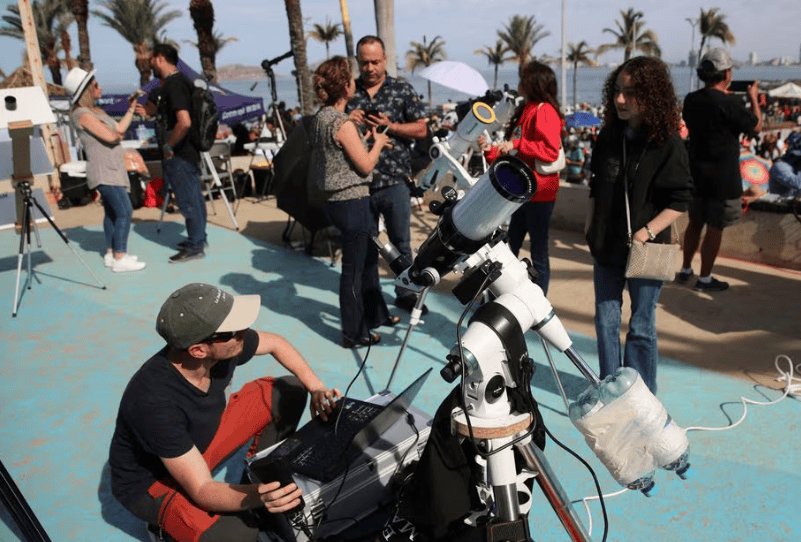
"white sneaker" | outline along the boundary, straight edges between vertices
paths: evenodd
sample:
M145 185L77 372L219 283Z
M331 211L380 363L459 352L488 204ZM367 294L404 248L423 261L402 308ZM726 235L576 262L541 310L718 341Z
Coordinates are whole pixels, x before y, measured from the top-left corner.
M145 262L138 261L136 258L130 255L126 255L119 259L114 259L112 266L112 272L122 272L137 271L142 269L146 266Z
M103 257L105 267L110 268L112 268L114 260L115 259L113 253L105 253ZM128 254L130 255L126 255L134 260L138 260L137 256Z

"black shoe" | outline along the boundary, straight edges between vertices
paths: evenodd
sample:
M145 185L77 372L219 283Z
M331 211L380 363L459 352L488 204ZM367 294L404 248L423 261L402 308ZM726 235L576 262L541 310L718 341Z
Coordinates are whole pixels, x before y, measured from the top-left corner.
M411 296L405 296L403 297L396 297L394 305L400 309L406 312L411 313L415 306L418 298ZM424 304L421 309L422 315L428 314L428 307Z
M343 336L342 339L342 346L347 349L351 349L355 348L359 346L369 346L380 342L381 336L377 333L373 333L368 335L368 336L357 341L353 341Z
M193 260L205 258L205 254L203 250L197 251L192 251L192 252L182 249L178 253L174 255L169 258L169 263L180 263Z
M180 242L176 245L179 250L184 250L189 247L189 241L188 239ZM204 248L207 248L209 245L208 241L204 241Z
M706 292L717 292L726 290L729 286L729 283L720 281L713 277L712 276L710 281L706 283L700 281L700 279L697 281L693 289L697 291Z
M681 271L676 274L675 278L675 282L680 283L678 284L683 284L687 283L689 279L693 276L693 271L691 270L688 272L683 272Z

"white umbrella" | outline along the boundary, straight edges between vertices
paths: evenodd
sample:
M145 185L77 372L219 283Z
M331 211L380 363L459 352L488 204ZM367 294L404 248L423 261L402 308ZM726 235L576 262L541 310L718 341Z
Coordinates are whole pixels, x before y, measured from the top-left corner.
M773 89L768 91L768 95L772 97L787 98L801 98L801 86L791 82L785 84Z
M462 62L454 61L441 61L425 68L419 72L420 77L472 96L483 96L489 88L483 76L476 70L470 66Z

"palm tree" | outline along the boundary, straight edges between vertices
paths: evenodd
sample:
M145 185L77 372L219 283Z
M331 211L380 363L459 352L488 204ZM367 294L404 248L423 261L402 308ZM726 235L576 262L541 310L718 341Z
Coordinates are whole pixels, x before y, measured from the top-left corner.
M352 31L351 30L350 19L347 7L347 0L339 0L342 20L343 33L345 37L346 47L346 51L349 61L353 62L355 57Z
M69 26L74 21L65 0L44 0L40 2L32 2L31 7L43 62L50 70L53 84L62 85L61 62L56 54L63 48L59 44L59 40L62 34ZM0 36L8 36L24 41L25 38L18 5L11 4L6 7L10 14L2 17L7 26L0 28Z
M238 41L238 38L234 37L224 37L220 32L215 32L213 36L214 47L214 51L215 55L226 45L231 42ZM198 43L194 41L190 40L183 40L183 42L188 44L193 47L198 48Z
M699 26L701 37L701 41L698 56L699 61L702 56L707 39L716 38L720 40L725 44L736 45L736 39L725 21L726 16L719 13L719 8L712 8L706 11L702 8L700 11Z
M444 60L446 56L444 49L445 43L440 36L436 36L430 43L427 43L426 36L423 36L423 42L410 42L411 49L406 52L407 69L414 73L415 68L429 66L434 63ZM431 82L427 81L428 99L430 105L432 102Z
M80 67L85 70L90 71L93 65L91 61L91 57L89 44L88 23L88 17L89 13L88 6L88 0L71 0L70 8L77 25L78 33L79 51L79 55L78 59Z
M510 19L508 24L504 25L504 31L497 31L498 36L507 46L510 51L514 53L514 59L517 60L520 68L524 66L532 55L531 52L535 45L544 38L550 35L550 32L543 30L543 25L536 24L536 20L533 15L528 17L519 15L514 15Z
M300 0L284 0L288 19L291 49L293 53L295 72L300 102L303 115L308 116L314 114L314 95L310 78L303 27L303 20Z
M595 53L595 51L589 47L586 41L582 41L575 45L572 42L568 43L566 58L567 61L573 63L573 87L574 109L578 109L577 84L577 71L579 64L582 64L590 66L595 66L596 64L595 60L590 58L590 55Z
M611 49L624 49L624 61L628 60L634 52L638 50L649 56L661 57L661 50L658 44L658 38L656 33L645 28L642 12L630 7L627 11L620 10L622 22L616 20L617 30L604 27L603 32L609 32L615 36L615 43L600 45L595 53L599 55Z
M327 16L325 25L321 25L317 23L313 24L313 30L308 32L308 36L325 44L326 52L326 58L329 58L330 51L329 50L330 43L336 40L343 33L339 24L332 24L329 18Z
M216 55L213 30L214 20L214 9L210 0L190 0L189 11L198 37L197 46L199 54L202 71L205 78L209 81L217 82L216 65Z
M165 26L182 15L180 10L164 11L167 6L166 0L98 0L99 4L108 11L92 10L92 14L101 19L104 25L114 29L127 41L133 46L135 57L135 64L140 74L140 86L144 86L150 79L151 70L149 62L152 44L160 41L159 34Z
M484 46L484 49L480 49L474 50L475 54L480 54L486 57L489 64L494 66L494 76L493 89L497 89L498 70L500 65L515 58L514 56L506 56L506 53L510 52L510 49L504 44L503 40L498 39L495 44L494 48L488 45Z

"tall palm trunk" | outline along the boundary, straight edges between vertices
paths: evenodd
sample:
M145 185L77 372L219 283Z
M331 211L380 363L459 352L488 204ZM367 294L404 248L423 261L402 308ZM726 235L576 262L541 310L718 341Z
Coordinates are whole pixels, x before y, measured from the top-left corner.
M314 97L310 80L303 28L303 21L300 0L285 0L285 5L287 13L288 19L291 47L294 55L294 59L296 78L301 108L304 116L308 116L314 114Z
M347 0L340 0L340 7L342 18L343 32L345 37L346 51L348 59L352 61L355 56L353 38L347 6Z
M216 63L216 50L213 33L214 13L214 9L210 0L191 0L189 8L190 13L198 38L198 48L203 75L208 80L217 82Z
M147 42L143 41L134 45L135 61L136 68L140 73L140 88L149 82L151 73L150 62L151 50Z
M56 37L51 37L44 46L43 50L46 63L51 73L51 76L54 84L58 85L62 85L61 67L61 63L56 54Z
M87 23L88 19L88 0L72 0L71 7L71 11L76 21L78 32L79 58L78 56L79 66L86 71L90 71L93 66L91 60L89 41L88 27Z
M397 58L394 27L394 0L374 0L377 34L384 42L387 61L386 72L394 78L397 74Z

